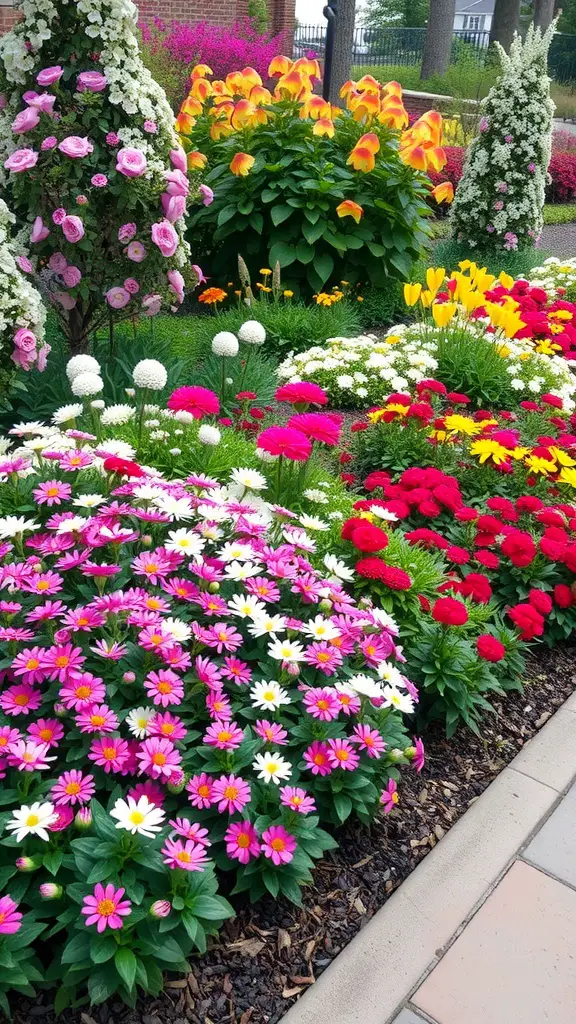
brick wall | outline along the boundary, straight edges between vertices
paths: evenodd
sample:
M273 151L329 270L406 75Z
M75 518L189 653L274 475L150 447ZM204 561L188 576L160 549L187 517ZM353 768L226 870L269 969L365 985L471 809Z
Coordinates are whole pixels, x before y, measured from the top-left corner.
M248 12L248 0L204 0L200 5L189 0L137 0L142 18L148 20L156 16L169 21L173 19L191 23L206 21L221 25L231 25L238 19L246 16ZM290 36L294 29L295 19L295 0L268 0L270 13L270 27L274 33L284 31ZM18 18L13 8L12 0L0 0L0 34L8 30Z

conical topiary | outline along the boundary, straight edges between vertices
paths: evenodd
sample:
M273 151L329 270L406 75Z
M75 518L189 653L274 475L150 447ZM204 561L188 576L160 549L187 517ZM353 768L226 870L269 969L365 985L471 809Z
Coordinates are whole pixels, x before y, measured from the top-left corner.
M29 239L31 258L43 292L49 296L73 348L83 348L90 331L111 319L120 319L141 313L152 315L164 305L182 301L190 255L184 239L184 214L189 191L186 158L173 131L173 115L165 95L141 61L136 33L137 8L128 0L18 0L24 18L0 42L0 172L16 217Z

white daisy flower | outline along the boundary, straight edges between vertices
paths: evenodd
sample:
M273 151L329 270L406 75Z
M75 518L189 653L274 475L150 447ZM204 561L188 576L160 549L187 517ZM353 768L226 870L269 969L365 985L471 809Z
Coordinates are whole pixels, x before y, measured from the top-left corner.
M391 706L406 714L410 714L414 712L414 703L412 699L407 693L403 693L394 686L391 685L384 688L383 695L386 706Z
M226 565L224 572L226 578L237 581L242 581L258 574L260 570L259 566L255 565L250 562L245 562L241 563L235 560Z
M149 722L156 716L157 712L154 708L141 706L131 710L126 717L125 721L131 734L139 739L143 739L149 736Z
M50 835L46 828L57 820L58 815L55 810L54 805L50 802L36 802L30 805L24 805L13 812L13 817L6 825L6 829L14 833L17 841L21 842L26 836L31 835L37 836L48 843Z
M110 816L117 819L116 828L123 829L133 834L140 834L152 839L161 830L165 815L164 810L150 802L147 796L143 795L136 801L134 797L128 796L126 800L119 798L110 812Z
M266 479L261 473L256 470L245 468L234 468L231 473L231 481L248 490L257 491L266 489L267 485Z
M258 777L267 783L271 781L278 786L281 781L289 779L292 773L292 769L290 763L277 752L275 751L257 755L252 765L253 769L257 772Z
M276 711L281 705L291 703L291 699L286 690L281 687L275 680L257 682L252 688L250 693L251 700L254 707L261 708L265 710Z
M102 495L94 493L95 494L82 494L72 500L72 504L77 507L89 509L94 508L107 501L106 497Z
M342 560L338 559L335 555L329 553L324 556L324 564L331 576L346 582L351 582L354 580L355 576L354 570L348 567Z
M305 652L303 647L298 641L284 640L280 640L276 639L268 648L268 655L274 659L294 663L303 661Z
M340 636L340 631L330 620L319 614L314 619L309 621L302 626L302 632L312 637L316 640L330 640Z
M273 615L267 614L265 610L256 612L253 616L253 622L248 625L248 631L252 636L257 637L269 635L275 638L278 632L284 632L286 628L286 621L284 617L277 614Z
M197 533L191 530L184 528L169 532L168 537L164 544L165 549L172 551L180 551L185 554L193 556L201 553L205 545L205 540Z
M244 593L239 594L235 594L228 603L228 608L232 614L242 618L250 618L255 617L260 614L265 613L265 604L257 599L255 595L251 595Z

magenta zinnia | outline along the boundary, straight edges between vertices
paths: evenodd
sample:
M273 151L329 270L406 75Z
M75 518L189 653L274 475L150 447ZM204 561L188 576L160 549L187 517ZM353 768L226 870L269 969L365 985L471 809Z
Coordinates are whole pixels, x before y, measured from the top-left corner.
M109 884L105 887L100 883L96 883L93 895L84 896L81 913L86 916L86 926L96 924L98 933L103 932L106 928L119 929L123 926L122 918L130 914L132 905L130 900L121 900L125 892L124 888L115 889L114 884Z

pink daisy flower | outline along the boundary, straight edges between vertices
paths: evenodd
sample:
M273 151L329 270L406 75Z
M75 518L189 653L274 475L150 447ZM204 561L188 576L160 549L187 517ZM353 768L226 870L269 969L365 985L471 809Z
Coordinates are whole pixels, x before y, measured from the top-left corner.
M232 774L228 776L223 775L218 779L213 782L212 791L212 803L217 803L219 813L227 811L231 814L237 811L241 811L249 802L251 798L251 790L249 784L243 779Z
M310 644L305 653L305 661L309 664L315 667L324 674L328 676L334 674L339 666L343 664L343 658L339 649L325 641L321 641Z
M165 777L169 778L174 770L181 765L181 755L169 739L162 737L151 737L144 741L136 755L140 773L147 773L153 778Z
M24 684L18 684L7 688L0 696L0 707L5 714L10 715L17 715L21 714L26 715L35 710L41 705L43 698L41 693L31 687Z
M20 929L23 915L17 910L18 904L9 896L4 896L0 898L0 935L14 934Z
M386 745L380 733L376 729L372 729L366 724L355 724L350 742L357 744L359 749L365 751L369 757L378 759L385 749Z
M218 622L204 631L205 637L205 641L210 648L215 648L218 653L222 653L223 650L233 652L241 646L243 642L243 637L234 627L223 622Z
M124 657L128 650L125 644L115 641L110 641L99 639L90 648L91 652L99 656L113 661L117 661Z
M66 708L83 711L92 705L104 701L106 697L106 688L102 679L94 676L89 672L73 672L59 692L59 697Z
M200 774L192 777L187 784L185 788L189 795L189 800L192 806L202 809L208 809L214 802L213 798L214 778L203 772Z
M306 711L313 717L323 721L331 721L338 717L340 710L340 704L333 689L329 688L310 688L304 693L303 703Z
M229 721L232 716L231 707L228 696L221 691L214 690L209 692L206 697L206 706L211 718L223 721Z
M184 688L182 680L170 669L161 669L157 672L150 672L147 678L144 682L144 688L147 694L153 701L154 705L160 705L163 707L176 704L180 704L184 696Z
M334 768L329 758L330 751L328 745L322 741L315 740L302 755L307 767L311 771L313 775L319 775L324 776L330 774Z
M423 741L420 738L414 737L413 741L416 752L415 756L413 758L412 763L417 772L420 773L425 765L425 750Z
M26 592L41 594L42 596L57 593L63 588L63 578L58 574L51 571L41 573L34 573L27 579L22 579L21 583L22 589L28 591Z
M44 648L36 646L35 647L27 648L18 653L12 663L11 668L15 676L22 676L24 682L30 684L43 681L46 677L48 671L42 664L42 658L44 654Z
M167 711L162 714L158 713L149 721L148 726L149 732L151 736L164 736L173 741L184 739L187 734L187 730L179 718Z
M245 581L245 586L247 591L267 603L275 603L279 601L280 597L280 591L276 583L263 576L253 577Z
M358 765L360 760L359 756L349 741L340 738L338 739L328 739L329 755L330 764L334 768L340 768L351 771L355 769Z
M180 840L167 839L161 850L164 859L164 863L172 869L179 868L188 871L203 871L208 862L204 846L189 839L184 843Z
M313 798L306 794L306 791L298 787L283 786L280 790L280 800L281 804L301 814L307 814L316 810L315 802Z
M60 617L67 609L62 601L58 600L56 601L48 601L41 605L39 605L25 616L26 621L30 623L35 622L49 621L49 620Z
M247 864L252 857L257 857L260 853L261 848L258 835L253 825L248 821L243 821L230 824L225 833L224 838L226 845L226 853L229 858L237 860L242 864Z
M61 501L70 499L72 489L70 484L61 482L56 480L51 480L40 484L33 492L33 496L39 505L45 504L49 506L62 504Z
M165 792L160 786L148 779L148 780L138 783L128 791L127 796L133 797L137 802L141 796L146 796L151 803L158 807L162 807L166 796Z
M218 749L231 751L237 749L241 744L244 738L243 730L234 721L227 721L217 720L206 729L203 741L205 744L213 746Z
M162 578L170 573L171 569L171 565L169 560L160 555L158 551L146 552L135 557L132 562L132 568L135 574L144 576L154 585L160 582Z
M55 806L73 805L78 804L82 806L89 802L95 792L95 783L92 775L84 775L78 769L72 769L62 773L57 780L51 790L52 799Z
M254 729L256 734L267 743L274 746L287 744L287 739L288 735L287 731L278 723L271 722L267 720L257 720Z
M130 749L127 742L117 737L104 737L93 740L87 757L97 765L103 767L106 773L115 772L121 772L129 760L130 754Z
M169 646L160 648L158 655L165 664L178 671L187 671L191 665L191 657L189 653L185 651L177 644L173 644Z
M58 464L60 469L69 472L74 472L87 467L93 464L94 458L92 454L86 451L75 449L76 450L66 452L59 460Z
M42 655L42 667L48 671L50 680L58 679L62 683L66 682L69 676L72 671L81 671L81 668L86 659L80 647L74 647L71 643L67 643L49 648L44 651Z
M262 833L262 851L265 857L269 858L277 866L288 863L293 859L294 852L297 846L296 839L281 825L272 825Z
M123 924L122 918L130 914L132 905L130 900L122 900L125 890L121 888L116 889L111 882L105 887L100 883L96 883L93 895L84 896L81 913L86 915L86 925L90 926L96 924L97 930L101 934L107 927L114 930L122 928Z
M139 645L146 650L158 650L163 647L171 646L173 643L173 639L168 633L163 633L161 623L148 626L142 629L138 635Z
M344 690L338 690L336 694L336 698L341 706L341 709L345 715L349 716L357 714L361 708L361 700L356 694L350 693Z
M9 725L0 726L0 756L5 756L7 752L8 747L22 738L21 732L16 728Z
M219 668L209 659L198 655L195 660L195 670L199 680L210 688L218 690L222 689L222 676Z
M391 812L399 801L399 796L397 790L397 783L392 779L390 779L386 788L381 791L380 802L384 808L384 813L387 814Z
M208 829L204 828L197 822L192 822L187 818L177 818L168 822L178 835L186 839L191 840L205 847L211 846L208 836Z
M21 739L9 746L8 751L8 762L10 766L14 767L19 771L31 771L48 769L50 766L49 762L57 760L55 756L51 757L47 757L49 748L47 744L37 743L33 740L27 740Z
M84 733L110 733L116 731L119 726L119 721L115 713L105 704L91 704L81 709L75 719L77 727Z
M225 656L223 660L223 666L221 666L221 672L223 677L240 685L248 684L252 678L252 671L247 664L234 656Z
M227 608L226 601L221 598L217 595L213 595L209 593L200 593L197 598L197 602L200 606L206 615L211 616L226 614Z
M62 625L76 631L80 631L89 632L93 629L104 624L105 620L105 616L91 607L72 609L63 618Z
M64 735L64 729L62 724L56 719L47 719L41 718L29 725L27 729L28 734L36 741L47 745L48 748L57 747L59 742Z

